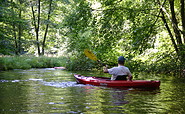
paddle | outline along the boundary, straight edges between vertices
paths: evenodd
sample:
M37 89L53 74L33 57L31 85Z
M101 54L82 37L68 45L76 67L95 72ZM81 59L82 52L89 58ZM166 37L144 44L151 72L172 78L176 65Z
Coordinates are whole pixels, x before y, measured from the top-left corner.
M90 51L91 50L85 49L84 52L85 55L90 59L98 62L104 66L106 65L99 60L98 59L95 54Z

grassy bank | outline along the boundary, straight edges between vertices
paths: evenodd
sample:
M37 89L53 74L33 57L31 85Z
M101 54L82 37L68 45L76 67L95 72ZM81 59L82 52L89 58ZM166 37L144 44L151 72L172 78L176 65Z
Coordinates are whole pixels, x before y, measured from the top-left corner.
M73 57L69 58L63 57L49 57L41 56L43 57L27 56L9 56L11 57L5 56L7 57L0 57L0 71L3 70L23 69L38 68L46 68L61 67L66 67L68 71L69 70L102 70L102 69L103 66L94 61L91 60L85 57ZM155 62L151 64L147 64L140 61L134 61L130 60L132 61L127 61L125 65L132 71L130 72L147 72L160 73L169 74L185 76L185 70L182 71L180 66L183 66L179 64L176 62L167 61L169 62L164 61L160 62ZM112 67L114 66L110 66L108 67Z
M67 58L65 57L46 57L42 56L44 57L27 56L20 56L22 57L16 56L11 57L13 56L9 57L0 57L0 70L7 70L18 69L22 69L39 68L50 68L62 66L66 66Z
M7 56L5 57L0 57L0 71L4 70L2 71L17 69L22 69L39 68L46 68L61 67L66 67L68 71L69 70L91 70L96 69L100 66L93 61L89 59L84 57L84 58L73 57L69 58L65 57L49 57L43 56L39 57L31 56Z

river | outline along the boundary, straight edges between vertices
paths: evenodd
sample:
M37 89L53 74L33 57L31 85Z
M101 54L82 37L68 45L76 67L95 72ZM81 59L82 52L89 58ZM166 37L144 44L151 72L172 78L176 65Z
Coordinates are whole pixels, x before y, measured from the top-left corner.
M35 69L23 70L1 71L0 74L0 113L4 114L11 113L13 114L18 113L35 113L58 114L68 114L66 113L75 114L122 114L132 114L163 113L176 113L180 114L185 113L185 79L176 78L172 76L162 75L158 75L143 73L134 73L134 79L157 80L161 80L161 85L159 89L152 90L140 89L129 88L125 89L124 88L120 89L104 87L100 86L93 86L89 85L77 84L73 76L76 73L91 76L108 76L108 74L104 74L99 72L73 72L62 70L56 70L52 68L47 68L45 69Z

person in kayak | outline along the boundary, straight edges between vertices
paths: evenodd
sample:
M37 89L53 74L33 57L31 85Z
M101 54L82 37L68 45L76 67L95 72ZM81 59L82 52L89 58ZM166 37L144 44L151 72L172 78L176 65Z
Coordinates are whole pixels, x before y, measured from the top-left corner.
M121 55L118 59L118 67L114 67L109 69L107 68L108 66L105 67L103 71L105 72L103 73L108 73L112 75L111 80L127 80L127 76L128 78L128 80L132 80L132 75L129 69L126 67L124 65L126 59L122 56Z

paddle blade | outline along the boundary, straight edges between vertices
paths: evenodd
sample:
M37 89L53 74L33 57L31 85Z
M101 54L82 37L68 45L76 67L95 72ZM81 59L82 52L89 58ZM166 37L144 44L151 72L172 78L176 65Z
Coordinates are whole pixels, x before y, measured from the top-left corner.
M95 61L99 60L97 58L90 50L86 49L85 48L84 53L88 58L89 58Z

